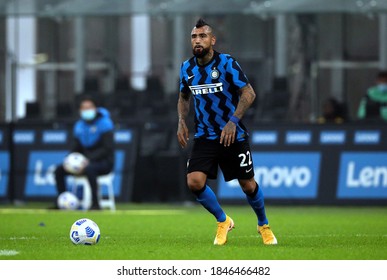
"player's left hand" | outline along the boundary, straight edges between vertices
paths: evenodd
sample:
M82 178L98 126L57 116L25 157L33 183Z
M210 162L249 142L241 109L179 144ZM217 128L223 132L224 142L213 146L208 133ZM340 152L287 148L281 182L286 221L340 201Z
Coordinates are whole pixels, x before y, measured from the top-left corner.
M234 122L229 121L223 129L221 135L220 140L220 144L222 144L226 147L229 146L234 143L235 139L236 130L236 126Z

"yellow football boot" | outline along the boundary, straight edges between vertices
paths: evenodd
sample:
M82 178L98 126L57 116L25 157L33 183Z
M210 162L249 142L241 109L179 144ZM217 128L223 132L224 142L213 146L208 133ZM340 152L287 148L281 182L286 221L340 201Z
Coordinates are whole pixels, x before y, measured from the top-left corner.
M227 241L227 236L228 232L232 230L234 227L234 223L232 219L228 216L226 216L226 220L223 222L219 222L217 223L218 225L216 236L214 241L214 245L224 245Z
M273 233L268 224L266 224L262 226L258 226L258 233L262 236L263 242L266 245L273 245L277 244L277 240Z

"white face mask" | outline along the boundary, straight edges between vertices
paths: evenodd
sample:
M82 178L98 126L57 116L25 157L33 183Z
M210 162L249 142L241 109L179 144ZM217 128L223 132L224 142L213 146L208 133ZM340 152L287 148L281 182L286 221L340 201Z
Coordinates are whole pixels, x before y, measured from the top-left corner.
M378 89L383 92L387 92L387 83L381 83L377 85Z
M82 119L86 121L90 121L94 119L95 118L97 113L95 109L89 109L85 110L81 110L80 113Z

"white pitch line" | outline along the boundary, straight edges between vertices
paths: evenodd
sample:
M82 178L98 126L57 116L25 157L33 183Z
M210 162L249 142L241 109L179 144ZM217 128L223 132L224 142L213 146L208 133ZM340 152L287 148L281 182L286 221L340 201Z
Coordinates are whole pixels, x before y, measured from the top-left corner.
M277 237L292 238L310 238L329 237L381 237L386 238L387 236L387 234L377 235L379 234L351 234L347 235L343 234L342 235L336 234L314 234L306 235L308 234L302 235L288 235L284 234L278 235L276 233ZM236 235L232 238L245 238L260 237L258 234L256 235L248 235L238 236Z
M18 237L15 236L7 238L1 237L0 236L0 240L36 240L39 238L32 236L34 237L23 237L25 236Z
M114 212L108 211L101 211L99 212L93 211L93 213L97 213L105 215L120 214L126 215L145 216L152 216L175 215L182 215L190 212L187 210L181 210L159 209L155 209L149 210L143 209L145 210L118 210ZM46 209L16 209L7 208L3 209L0 209L0 213L7 214L39 214L54 213L54 211L59 214L62 213L70 213L69 211L48 210ZM78 211L71 211L71 213L76 213ZM85 211L81 211L79 212L85 213Z
M19 254L19 252L15 250L0 250L0 256L14 256L18 254Z

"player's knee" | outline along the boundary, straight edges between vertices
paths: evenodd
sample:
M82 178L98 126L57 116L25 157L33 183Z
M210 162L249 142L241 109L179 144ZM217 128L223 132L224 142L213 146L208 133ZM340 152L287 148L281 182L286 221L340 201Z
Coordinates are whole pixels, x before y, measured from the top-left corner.
M239 182L242 189L244 193L249 194L247 195L254 193L257 187L257 182L256 184L255 180L240 180Z
M201 177L190 174L188 174L187 177L187 184L190 190L193 191L198 191L202 189L205 184L205 180L204 183Z

